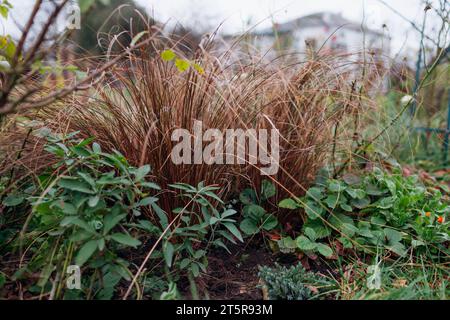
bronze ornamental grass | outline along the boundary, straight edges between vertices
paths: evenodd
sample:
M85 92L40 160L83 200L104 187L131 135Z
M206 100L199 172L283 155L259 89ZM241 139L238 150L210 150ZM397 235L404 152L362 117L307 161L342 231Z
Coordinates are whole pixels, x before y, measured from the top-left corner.
M182 73L174 64L161 58L161 52L169 48L178 56L185 57L174 40L155 38L146 46L132 52L109 72L103 81L90 90L89 94L76 94L53 105L33 112L43 126L48 127L57 132L69 132L80 131L80 137L94 137L105 151L117 150L125 156L133 166L151 164L153 176L165 191L169 183L182 182L194 185L200 182L220 185L222 194L226 198L247 187L259 188L262 178L258 166L248 164L244 165L212 164L174 165L169 156L176 142L170 141L173 129L182 128L192 131L193 120L203 121L203 129L217 128L223 131L227 129L278 129L280 134L280 168L277 174L269 177L279 186L277 200L290 195L300 196L312 182L318 169L324 165L333 145L348 142L347 131L336 137L332 129L360 106L354 102L356 93L352 90L351 81L355 76L350 55L336 55L320 54L301 63L294 58L277 58L268 62L260 56L239 52L245 59L231 59L238 49L237 45L226 51L217 50L212 39L205 41L188 58L201 68L189 68ZM27 129L14 130L10 126L3 136L2 148L14 148L18 152L7 152L10 160L3 163L19 163L26 174L35 173L48 166L50 159L43 150L40 140L33 137ZM160 199L160 204L168 213L173 205L173 195L164 191Z

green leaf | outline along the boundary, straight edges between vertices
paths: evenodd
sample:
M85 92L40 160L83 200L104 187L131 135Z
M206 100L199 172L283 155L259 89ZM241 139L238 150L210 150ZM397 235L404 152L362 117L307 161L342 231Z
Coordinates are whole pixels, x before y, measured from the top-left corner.
M149 32L147 31L143 31L139 32L136 36L134 36L130 44L130 47L132 47L136 45L140 39L141 38L146 34Z
M21 204L25 199L23 196L13 195L9 195L2 202L4 206L11 207L16 206Z
M165 61L172 61L176 56L176 55L172 50L168 49L166 50L164 50L161 54L161 58Z
M247 218L245 219L243 219L240 224L240 229L247 235L252 235L258 232L259 230L258 226L257 225L254 220Z
M236 210L232 209L229 209L225 210L225 211L221 213L221 218L223 219L236 214L237 212Z
M163 229L167 228L168 224L168 218L166 212L159 207L156 203L152 203L151 206L152 208L158 216L160 224Z
M329 258L330 257L332 256L333 252L331 248L327 245L322 243L318 243L316 248L319 253L325 257Z
M199 259L205 255L206 253L206 251L204 250L197 250L194 255L194 259Z
M320 239L325 238L331 235L331 229L325 225L323 221L322 221L318 219L314 220L308 220L303 226L303 233L306 228L310 228L314 230L317 239Z
M174 247L172 243L168 241L167 240L164 244L163 249L163 253L166 263L168 267L171 267L173 259L174 251Z
M262 200L266 200L276 195L276 189L273 183L268 180L263 180L261 186L261 198Z
M312 219L316 219L323 214L324 210L322 206L317 205L316 203L311 201L307 201L304 205L305 212L311 220Z
M89 184L85 183L85 182L75 178L71 178L67 177L68 178L62 178L58 181L57 185L61 187L69 190L76 191L89 194L94 194L95 192L91 190Z
M370 205L370 199L367 197L365 197L361 199L352 199L350 203L353 207L355 207L359 209L363 209Z
M183 72L187 70L190 66L190 62L188 60L176 58L175 61L175 65L177 68L179 72Z
M294 200L290 198L286 198L288 199L283 199L283 200L279 202L278 206L281 208L290 209L296 209L300 207L300 205Z
M349 249L353 247L353 244L348 238L344 237L339 237L338 240L342 243L343 247Z
M376 186L372 184L367 184L365 188L365 192L369 195L374 196L378 196L383 194L383 192Z
M234 224L227 222L223 223L223 224L236 238L242 242L243 242L243 239L241 234Z
M111 239L115 240L117 242L128 246L135 247L136 247L141 244L141 241L138 240L134 238L127 234L123 233L115 233L111 235Z
M75 225L79 227L92 234L95 234L95 231L93 227L83 220L82 220L76 216L66 216L60 223L60 225L63 227L71 225Z
M361 183L361 179L360 177L356 175L351 173L346 173L342 178L346 184L347 183L349 185L356 185Z
M400 256L402 256L406 254L406 250L404 245L402 243L398 242L397 242L390 245L386 246L387 249L395 253Z
M340 193L340 192L344 191L346 187L345 186L341 181L335 180L330 180L328 184L328 189L332 192Z
M111 230L122 220L127 216L127 214L123 214L115 215L111 213L107 215L106 215L103 222L103 234L105 235Z
M424 246L426 244L423 241L419 240L412 240L411 243L412 247L415 248L420 246Z
M297 247L301 250L304 251L311 251L315 249L317 244L313 242L305 236L302 235L296 238Z
M266 213L265 209L258 205L252 204L248 205L246 205L243 209L243 213L245 217L249 217L253 219L258 221L264 217Z
M297 242L294 240L289 236L287 237L283 237L280 241L279 239L278 245L284 248L293 249L297 248Z
M345 203L340 203L340 207L345 211L349 212L353 212L353 210L351 206Z
M135 180L138 181L142 180L146 175L150 172L151 168L149 165L144 165L137 169L137 171L135 173Z
M77 255L75 259L76 266L77 265L81 267L94 253L97 250L98 246L98 241L96 240L90 240L82 246Z
M361 189L354 189L348 188L345 190L347 194L349 194L351 198L356 199L363 199L366 195L365 191Z
M304 234L310 239L313 241L315 241L317 238L316 232L314 231L315 230L309 227L306 227L304 230Z
M239 198L242 204L247 205L256 203L256 194L254 190L252 189L246 188L248 189L245 189L240 193Z
M94 142L92 145L92 149L94 153L99 154L101 153L101 147L98 143Z
M329 219L330 224L334 226L338 231L345 234L350 237L353 236L357 229L354 225L354 222L352 218L340 213L336 214L333 214Z
M90 197L88 203L89 207L94 207L99 203L100 197L97 195L93 197Z
M198 277L200 273L199 271L199 267L197 263L192 263L191 266L191 271L194 277Z
M9 18L8 17L9 8L8 10L8 8L2 5L0 5L0 15L5 19Z
M394 244L402 240L402 236L401 232L398 231L391 228L384 228L384 234L389 244L393 245Z
M380 209L387 209L393 207L393 206L395 202L395 197L385 197L379 200L379 201L375 203L376 207Z
M306 196L311 198L316 201L317 201L321 200L324 196L323 191L321 188L315 187L311 187L313 188L308 189L306 193Z
M271 214L264 218L264 220L262 226L262 228L268 231L273 229L278 225L278 221L276 217L273 215Z
M158 198L154 197L147 197L143 199L138 203L137 207L138 206L147 206L152 204L158 201Z
M192 63L192 67L200 74L204 74L205 71L204 71L203 67L196 63Z
M153 182L152 182L144 181L146 182L141 182L140 184L141 186L157 190L161 190L161 187L157 184Z
M331 194L324 200L328 207L332 209L334 209L338 203L339 198L338 197L338 196L334 194Z

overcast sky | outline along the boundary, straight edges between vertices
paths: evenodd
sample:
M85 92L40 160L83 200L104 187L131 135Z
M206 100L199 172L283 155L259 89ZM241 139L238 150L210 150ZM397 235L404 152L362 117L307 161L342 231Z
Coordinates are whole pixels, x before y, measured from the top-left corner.
M226 33L240 32L258 23L260 27L266 27L271 25L272 21L280 23L305 15L322 11L327 11L339 13L350 20L360 23L363 19L369 28L381 30L384 23L387 27L387 31L392 38L391 45L394 53L402 48L404 52L408 48L418 48L419 34L411 28L411 25L378 0L246 0L136 0L139 4L151 11L157 19L163 22L170 21L178 21L184 24L197 26L201 28L211 28L223 22L222 31ZM424 4L424 0L385 0L389 5L408 19L414 21L418 26L422 24ZM436 17L429 12L428 27L428 34L438 33L431 28L438 23ZM438 7L440 0L434 0L432 4Z
M172 23L177 21L188 26L193 26L200 30L210 30L216 27L222 22L221 32L230 33L240 32L258 24L258 28L270 26L272 21L280 23L305 15L316 12L325 11L340 13L345 17L353 21L360 23L364 21L369 28L381 30L383 23L387 26L386 30L392 38L391 45L393 54L399 51L406 52L419 46L419 33L413 30L410 25L378 0L226 0L136 0L136 2L147 9L149 13L159 21ZM418 26L422 24L424 4L424 0L385 0L388 4L408 19L414 21ZM17 22L24 24L31 10L34 0L8 0L14 5L13 16ZM432 37L438 32L434 29L439 22L431 10L428 15L427 26L427 34ZM4 30L11 32L12 21L0 25ZM439 0L430 1L434 6L438 7Z

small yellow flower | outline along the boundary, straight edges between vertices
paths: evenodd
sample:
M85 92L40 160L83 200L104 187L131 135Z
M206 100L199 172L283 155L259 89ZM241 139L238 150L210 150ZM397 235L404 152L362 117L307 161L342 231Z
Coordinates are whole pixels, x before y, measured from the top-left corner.
M428 217L432 216L431 215L431 212L425 212L425 216Z

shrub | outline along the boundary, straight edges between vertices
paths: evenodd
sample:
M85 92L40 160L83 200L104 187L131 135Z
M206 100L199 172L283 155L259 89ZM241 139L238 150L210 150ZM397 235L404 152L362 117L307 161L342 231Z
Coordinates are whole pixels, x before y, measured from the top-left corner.
M174 281L185 275L189 278L193 298L198 296L194 279L207 269L207 252L211 246L227 249L225 241L243 240L232 217L237 211L230 209L220 210L224 203L215 193L219 188L215 186L206 186L202 182L196 187L180 183L169 185L179 191L184 206L172 209L173 219L169 226L169 215L157 203L161 188L149 179L150 166L146 165L137 168L129 165L123 155L116 151L109 153L103 152L100 145L90 139L76 139L76 133L61 136L44 129L47 142L45 150L56 158L53 166L38 176L37 181L8 194L2 203L10 212L20 207L22 211L31 205L31 212L23 229L24 238L17 241L19 247L25 239L30 255L29 263L15 273L18 280L30 272L40 272L40 278L32 290L44 293L54 292L52 298L64 297L72 299L77 297L107 299L113 298L116 287L122 279L130 282L132 274L127 247L135 248L143 243L139 238L154 239L162 238L161 249L154 249L153 259L164 258L167 268L158 273L163 275L158 284L146 285L146 292L152 296L165 290L173 292ZM82 291L65 290L64 284L67 266L73 263L82 268L84 274ZM145 210L150 220L142 218ZM138 291L137 296L143 295Z

